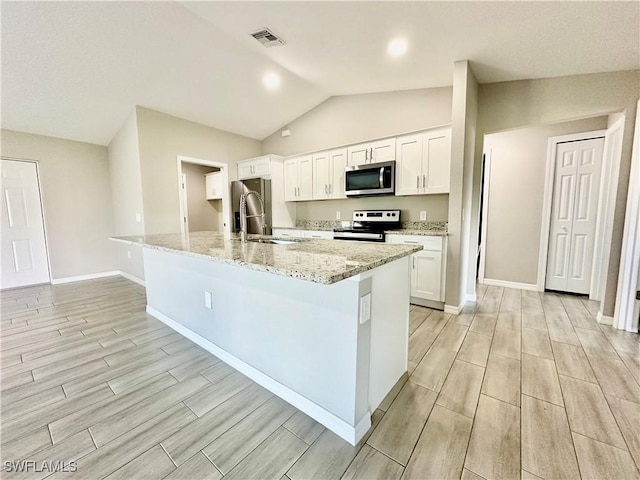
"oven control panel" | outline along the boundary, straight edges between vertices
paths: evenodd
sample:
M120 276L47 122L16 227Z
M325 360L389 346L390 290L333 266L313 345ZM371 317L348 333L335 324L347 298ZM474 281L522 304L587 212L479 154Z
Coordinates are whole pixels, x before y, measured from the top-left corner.
M360 222L400 222L400 210L362 210L358 211L353 211L353 221Z

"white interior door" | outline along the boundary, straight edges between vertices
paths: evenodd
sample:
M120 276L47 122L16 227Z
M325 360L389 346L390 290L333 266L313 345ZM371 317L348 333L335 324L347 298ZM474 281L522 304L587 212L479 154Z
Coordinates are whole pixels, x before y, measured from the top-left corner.
M588 294L590 289L599 190L604 139L597 138L559 144L556 153L556 161L550 230L549 250L547 263L546 288L549 289L582 294Z
M2 196L1 200L2 218L1 258L2 260L0 285L2 289L50 282L43 217L36 163L1 159L1 184Z

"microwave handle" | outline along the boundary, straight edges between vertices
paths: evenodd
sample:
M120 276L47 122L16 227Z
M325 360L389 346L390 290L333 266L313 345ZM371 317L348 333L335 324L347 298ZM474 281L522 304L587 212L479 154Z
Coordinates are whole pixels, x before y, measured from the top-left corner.
M379 180L379 185L382 190L384 187L384 167L380 167Z

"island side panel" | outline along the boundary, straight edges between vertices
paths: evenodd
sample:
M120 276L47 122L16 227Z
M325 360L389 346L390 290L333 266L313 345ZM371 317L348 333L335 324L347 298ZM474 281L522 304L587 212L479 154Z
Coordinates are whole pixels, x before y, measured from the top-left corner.
M147 300L149 307L191 331L319 406L353 427L369 424L368 387L356 390L358 376L368 378L369 366L357 361L363 350L368 357L371 322L360 324L358 320L360 276L330 285L323 285L175 253L145 248L144 253L147 282ZM212 293L212 309L205 308L205 290ZM354 442L358 440L354 437L345 439ZM320 421L318 416L306 411Z
M372 326L370 356L369 406L371 413L375 410L400 378L407 370L408 348L408 337L410 301L410 257L404 257L372 270Z

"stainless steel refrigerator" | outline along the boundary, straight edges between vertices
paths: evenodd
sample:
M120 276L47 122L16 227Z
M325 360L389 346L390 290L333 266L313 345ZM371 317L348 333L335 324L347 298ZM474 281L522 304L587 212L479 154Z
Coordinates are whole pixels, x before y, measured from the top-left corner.
M264 201L266 232L267 235L271 235L272 231L271 198L271 181L266 179L257 178L231 182L231 195L233 214L232 228L233 232L240 232L240 201L241 195L253 190L260 194ZM260 215L260 203L254 194L247 198L247 215ZM248 233L253 234L262 234L261 221L259 217L247 218Z

